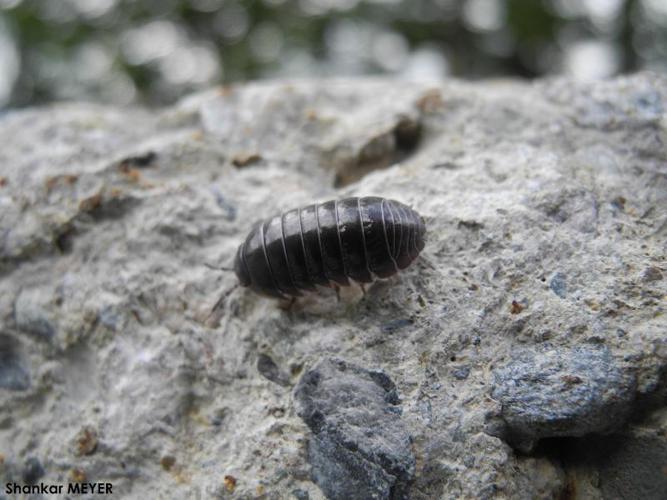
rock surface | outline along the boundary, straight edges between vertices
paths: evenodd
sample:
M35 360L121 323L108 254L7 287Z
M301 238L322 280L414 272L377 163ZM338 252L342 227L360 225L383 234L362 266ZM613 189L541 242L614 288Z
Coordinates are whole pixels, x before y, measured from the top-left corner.
M667 329L664 312L667 289L667 78L652 73L582 84L561 78L525 83L503 81L420 84L380 80L254 83L191 96L172 108L154 111L70 104L6 113L0 119L0 396L0 480L20 482L39 463L39 481L51 484L71 480L110 481L117 497L325 498L317 475L325 458L329 467L345 467L347 456L337 461L318 438L297 414L294 386L323 359L341 358L350 365L384 372L401 396L400 424L410 438L416 468L405 494L410 498L614 498L614 491L641 492L643 498L665 498L664 448ZM235 285L235 276L206 266L229 266L239 243L256 220L299 205L343 196L374 194L412 204L427 220L427 246L408 270L367 290L344 289L339 303L331 290L299 299L290 310L241 289L230 292L218 314L208 317L214 302ZM567 416L574 400L550 360L559 359L575 378L597 380L583 410L595 409L595 418L551 431L546 409ZM489 429L489 421L500 416L511 425L527 424L533 450ZM578 349L603 349L606 354L587 368L575 366ZM606 444L614 453L583 455L575 451L593 442ZM520 389L514 387L533 367L545 377ZM623 412L597 412L620 393ZM526 407L523 414L510 404L517 395ZM531 362L521 360L526 351L538 353Z

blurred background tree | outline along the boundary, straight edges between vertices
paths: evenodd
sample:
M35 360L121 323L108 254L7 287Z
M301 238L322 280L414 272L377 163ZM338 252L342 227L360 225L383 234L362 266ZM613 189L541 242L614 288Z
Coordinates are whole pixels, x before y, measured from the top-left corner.
M499 77L529 77L566 73L578 78L601 78L642 69L666 70L667 66L667 0L179 0L0 0L0 108L23 106L65 99L92 100L118 104L141 103L151 105L169 103L189 92L216 84L263 78L335 76L386 74L405 79L435 79L450 75L468 78Z

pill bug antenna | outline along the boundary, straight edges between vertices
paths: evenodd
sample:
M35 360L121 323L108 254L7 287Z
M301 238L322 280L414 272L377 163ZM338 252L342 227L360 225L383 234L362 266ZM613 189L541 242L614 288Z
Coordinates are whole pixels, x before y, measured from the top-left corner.
M207 263L204 263L205 266L211 269L216 270L227 272L234 272L234 271L233 267L223 266L215 266L211 264Z

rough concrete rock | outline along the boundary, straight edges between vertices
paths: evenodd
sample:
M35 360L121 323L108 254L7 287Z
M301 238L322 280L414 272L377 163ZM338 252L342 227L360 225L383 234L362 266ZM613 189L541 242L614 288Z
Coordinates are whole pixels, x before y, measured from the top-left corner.
M554 498L585 490L589 498L609 496L624 458L605 466L593 457L588 467L567 451L591 437L574 425L561 436L540 438L533 454L520 453L508 441L488 434L488 415L501 415L502 406L493 396L496 372L515 363L521 351L568 353L586 345L607 348L610 370L600 372L600 388L627 373L637 381L625 426L599 439L612 444L624 437L657 436L663 430L667 365L665 298L667 294L667 78L647 73L601 82L577 82L560 77L528 83L506 81L409 83L378 79L249 83L195 95L163 110L119 109L76 103L3 113L0 124L0 481L20 480L27 460L39 460L45 483L63 483L73 478L112 482L117 497L325 498L312 479L309 446L313 433L294 411L293 386L323 358L340 357L352 365L382 370L395 384L402 400L400 421L411 438L416 470L407 495L411 498ZM427 245L415 264L398 275L369 287L365 296L355 287L344 289L339 303L331 289L299 299L288 311L243 289L231 291L218 315L209 317L212 305L237 282L233 275L206 266L230 266L235 250L255 221L297 206L351 195L381 195L410 204L427 219ZM634 445L629 462L643 470L662 451ZM573 399L553 397L553 411L565 412ZM595 430L608 428L614 414L596 416ZM642 482L657 477L650 472L633 476Z
M608 433L621 427L630 412L636 391L636 385L633 374L625 372L617 365L606 347L579 346L572 349L560 349L537 352L530 350L515 353L513 361L495 371L491 396L501 404L499 428L493 430L511 444L525 452L531 451L536 441L545 437L570 436L582 436L593 433Z
M384 372L367 370L339 359L324 359L302 376L295 390L296 412L314 433L308 450L314 480L329 499L406 499L409 485L414 477L415 459L411 449L410 437L400 418L401 408L395 385Z
M660 500L667 497L667 475L663 472L667 461L667 444L664 401L663 408L653 413L651 418L644 421L642 425L635 425L608 436L593 435L582 438L565 440L560 443L561 451L560 458L568 465L569 489L578 498L631 500L635 499Z

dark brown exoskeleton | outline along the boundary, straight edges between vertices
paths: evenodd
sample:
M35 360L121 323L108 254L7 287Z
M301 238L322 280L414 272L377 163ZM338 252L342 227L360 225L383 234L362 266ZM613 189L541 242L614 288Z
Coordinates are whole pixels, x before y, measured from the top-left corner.
M424 221L418 213L400 202L378 197L353 197L291 210L260 223L251 231L236 253L234 269L241 285L263 295L278 298L297 297L304 291L315 291L317 286L350 286L349 279L362 283L371 282L375 277L386 278L407 267L419 254L424 247L425 227Z

